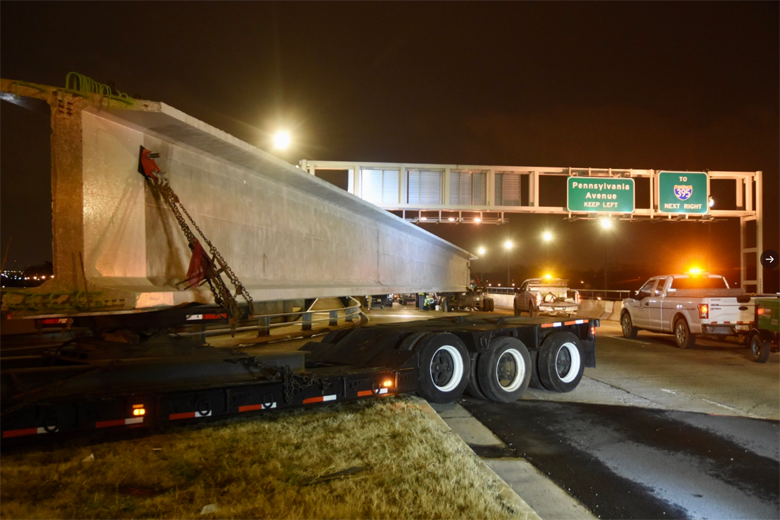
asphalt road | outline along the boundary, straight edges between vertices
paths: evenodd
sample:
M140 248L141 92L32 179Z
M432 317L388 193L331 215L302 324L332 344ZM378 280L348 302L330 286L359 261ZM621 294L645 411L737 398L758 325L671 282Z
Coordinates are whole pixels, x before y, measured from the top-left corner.
M580 387L565 394L529 389L520 402L500 404L466 398L460 403L510 448L502 454L474 449L484 457L523 457L597 516L603 518L698 518L717 519L744 518L780 518L780 370L779 355L773 354L767 364L753 363L746 348L734 343L700 341L694 349L678 350L671 336L641 332L636 340L623 339L618 324L604 321L598 332L597 369L587 369Z

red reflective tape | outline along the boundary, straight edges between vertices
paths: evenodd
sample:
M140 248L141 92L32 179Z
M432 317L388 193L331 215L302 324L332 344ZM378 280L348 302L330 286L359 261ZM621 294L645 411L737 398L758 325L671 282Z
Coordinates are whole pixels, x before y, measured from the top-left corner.
M4 431L2 435L3 438L19 437L20 436L34 435L38 433L38 428L30 428L28 429L14 430L8 431Z
M251 405L239 406L239 412L242 412L262 410L265 407L261 404L257 404L255 405Z
M541 324L541 328L550 328L554 327L554 324L552 323Z
M169 416L169 420L176 420L194 418L196 417L196 412L183 412L185 413L180 413L170 414Z
M565 326L572 325L577 323L576 319L575 321L564 322L564 324Z
M374 392L371 390L363 390L365 391L360 391L357 393L358 397L369 396L373 395Z
M96 428L101 428L117 426L122 426L126 424L124 419L119 419L117 420L101 421L96 423Z
M224 319L228 318L226 313L221 313L219 314L204 314L202 318L208 320L213 319Z
M308 398L303 400L303 404L308 404L312 403L323 402L324 400L324 396L318 396L320 397L316 397Z

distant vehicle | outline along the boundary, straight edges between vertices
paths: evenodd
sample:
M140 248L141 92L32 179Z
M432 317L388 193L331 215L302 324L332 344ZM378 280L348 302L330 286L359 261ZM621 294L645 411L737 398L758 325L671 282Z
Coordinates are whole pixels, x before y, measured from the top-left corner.
M755 298L755 316L754 327L750 334L749 341L749 345L754 361L762 363L767 361L771 352L776 352L780 351L780 297L773 298Z
M541 314L560 315L569 315L577 312L581 299L579 292L568 287L568 280L557 278L546 277L542 278L532 278L524 281L516 292L514 298L514 315L519 316L526 311L531 317Z
M687 273L652 277L637 292L635 297L624 299L621 314L621 325L624 338L635 338L639 330L674 334L677 346L681 348L689 348L695 345L697 336L707 336L720 340L733 335L744 341L752 327L754 319L754 303L743 289L731 289L723 276L706 273Z

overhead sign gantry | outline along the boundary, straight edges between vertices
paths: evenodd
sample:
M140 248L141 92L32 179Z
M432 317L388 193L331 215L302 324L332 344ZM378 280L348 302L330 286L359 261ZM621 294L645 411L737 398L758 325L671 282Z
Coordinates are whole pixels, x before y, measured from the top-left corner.
M632 221L647 220L706 222L726 218L740 219L741 286L763 292L763 285L760 255L762 248L762 172L709 171L693 172L647 169L546 167L301 160L299 167L313 175L341 170L347 191L386 210L398 212L406 221L464 224L504 224L509 213L560 214L571 220L592 219L606 217ZM566 206L545 206L540 203L540 189L542 178L566 178ZM711 207L711 181L732 181L735 210ZM748 278L746 266L755 266L757 276ZM639 198L637 182L641 179L647 186ZM754 234L756 240L750 245L747 238Z

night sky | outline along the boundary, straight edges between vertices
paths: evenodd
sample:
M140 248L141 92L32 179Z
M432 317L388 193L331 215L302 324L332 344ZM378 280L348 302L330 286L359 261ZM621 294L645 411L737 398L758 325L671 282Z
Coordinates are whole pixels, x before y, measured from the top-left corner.
M67 73L74 70L136 97L161 101L268 151L272 132L285 127L294 133L295 146L281 157L295 164L303 159L535 166L763 171L765 183L765 249L780 250L778 202L780 198L780 11L778 2L440 3L81 3L1 2L1 77L62 86ZM624 223L606 235L592 222L566 222L559 216L512 216L505 226L426 225L426 229L470 251L486 246L487 257L474 263L474 270L504 282L507 258L500 245L509 237L518 245L510 261L514 277L537 276L547 268L568 277L592 277L586 282L600 288L606 261L612 287L637 288L645 277L681 270L694 262L739 281L738 222L703 224ZM48 119L2 102L2 248L13 235L7 268L23 267L51 259ZM765 291L778 291L778 269L766 272ZM555 244L544 250L539 236L545 228L555 231Z

